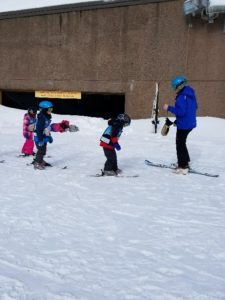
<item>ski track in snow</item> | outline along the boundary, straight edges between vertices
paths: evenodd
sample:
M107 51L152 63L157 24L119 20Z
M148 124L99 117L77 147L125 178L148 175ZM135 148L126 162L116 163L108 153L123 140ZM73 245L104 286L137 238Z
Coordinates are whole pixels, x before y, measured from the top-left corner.
M190 174L186 176L174 175L169 169L159 169L146 166L143 160L148 159L157 162L174 162L176 158L174 140L176 131L172 129L166 138L150 133L150 120L133 121L131 127L125 129L121 138L122 149L118 154L119 166L123 169L125 174L140 174L139 178L97 178L87 176L97 173L103 166L105 160L102 149L98 145L99 138L106 125L106 120L74 116L63 116L80 127L80 131L76 133L54 134L54 143L48 146L48 154L52 156L46 160L56 165L44 171L34 170L32 166L25 166L33 159L16 157L23 142L21 135L22 111L0 107L2 122L0 137L2 141L1 156L7 162L0 165L1 190L0 195L0 300L202 300L225 300L225 207L224 194L225 190L224 171L225 134L218 130L225 121L213 118L199 118L199 127L189 136L188 143L194 168L221 174L218 179ZM6 112L11 115L10 121L5 125ZM62 120L61 116L53 115L53 121ZM68 165L68 170L60 170L64 165ZM211 135L207 127L215 129ZM11 127L16 120L18 125Z

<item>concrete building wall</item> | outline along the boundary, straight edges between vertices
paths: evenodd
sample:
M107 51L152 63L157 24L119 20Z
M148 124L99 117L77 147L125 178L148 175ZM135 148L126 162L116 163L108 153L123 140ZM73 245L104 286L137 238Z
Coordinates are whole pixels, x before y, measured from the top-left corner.
M0 90L75 90L86 92L125 93L126 99L126 111L134 118L145 118L150 116L156 81L160 81L160 98L161 104L165 102L173 103L174 96L170 88L170 79L175 75L183 74L189 79L189 83L195 88L199 102L199 115L225 117L225 37L223 31L223 18L217 19L214 24L208 24L198 18L186 19L182 12L182 1L173 1L114 8L78 11L48 15L0 20Z

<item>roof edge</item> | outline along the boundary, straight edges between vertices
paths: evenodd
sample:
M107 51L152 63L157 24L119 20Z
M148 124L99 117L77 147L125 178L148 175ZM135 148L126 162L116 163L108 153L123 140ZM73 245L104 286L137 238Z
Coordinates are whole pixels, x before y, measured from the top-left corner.
M152 3L169 2L176 1L178 0L126 0L106 1L102 0L104 1L94 1L82 3L67 4L61 5L44 7L36 8L21 10L4 12L0 12L0 20L3 19L9 19L27 17L44 15L51 14L57 14L69 12L74 11L78 11L98 9L109 8L129 6L149 4Z

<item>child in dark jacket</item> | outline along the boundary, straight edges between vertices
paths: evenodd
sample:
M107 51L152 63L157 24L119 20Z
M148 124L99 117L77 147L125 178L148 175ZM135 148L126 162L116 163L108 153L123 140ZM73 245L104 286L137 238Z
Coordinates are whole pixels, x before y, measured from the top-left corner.
M36 120L36 117L37 109L33 107L29 107L27 113L25 113L23 120L23 135L25 139L25 142L23 146L21 151L23 155L23 156L27 156L34 155L34 150L33 152L34 147L34 143L33 138Z
M104 166L103 175L110 176L114 176L118 175L121 171L118 167L117 162L117 155L115 149L118 151L122 149L121 148L118 142L120 137L122 133L123 127L128 126L130 125L131 121L130 117L126 114L120 114L115 118L113 118L108 121L108 126L100 139L100 146L103 147L103 150L106 157L106 161Z
M44 167L49 165L49 164L45 162L43 158L46 154L47 148L47 142L52 143L53 139L51 135L51 130L50 126L51 122L51 113L53 109L53 105L51 102L47 101L43 101L39 103L40 113L38 114L35 131L34 141L37 149L37 153L33 163L34 163L34 168L37 169L42 170L46 168Z
M53 110L53 105L51 102L47 101L43 101L39 103L40 112L38 115L36 125L34 138L35 144L37 148L37 153L35 158L33 162L35 170L36 169L42 170L46 167L52 165L43 160L45 155L46 155L47 147L47 143L52 143L53 139L51 135L51 131L55 132L59 132L62 133L67 131L74 132L78 131L80 129L75 125L70 125L69 121L65 120L64 120L59 123L55 123L51 124L51 113Z

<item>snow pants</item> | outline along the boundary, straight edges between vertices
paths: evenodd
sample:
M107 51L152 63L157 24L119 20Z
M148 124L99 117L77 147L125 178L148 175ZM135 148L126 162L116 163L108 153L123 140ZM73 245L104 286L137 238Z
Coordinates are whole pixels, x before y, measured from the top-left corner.
M40 163L38 164L43 163L43 160L45 159L43 159L46 154L47 150L47 143L43 143L45 144L43 146L39 146L37 142L35 142L36 148L37 146L37 151L35 159L35 162Z
M117 171L118 168L117 163L117 158L116 151L114 149L110 150L112 149L103 148L104 153L106 157L106 161L104 167L104 171Z
M34 144L33 137L26 139L21 151L23 154L32 155L33 155Z
M192 130L192 129L185 130L181 129L177 129L176 138L176 149L177 153L178 167L184 168L188 166L188 164L190 161L190 159L188 151L186 144L187 137L188 135Z

